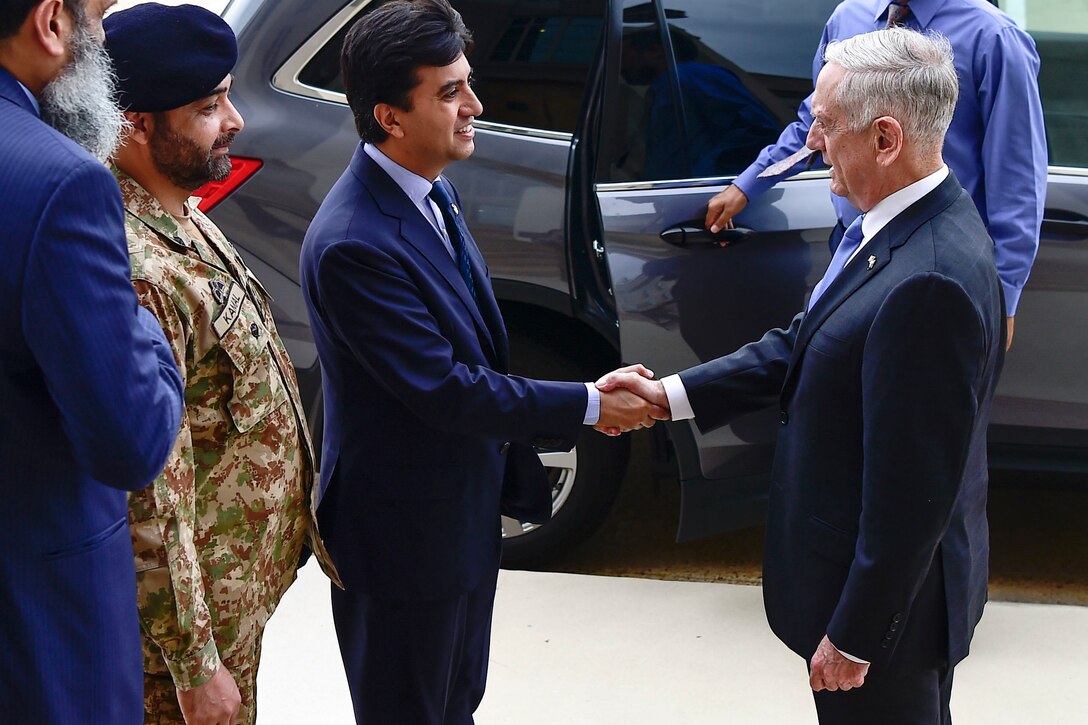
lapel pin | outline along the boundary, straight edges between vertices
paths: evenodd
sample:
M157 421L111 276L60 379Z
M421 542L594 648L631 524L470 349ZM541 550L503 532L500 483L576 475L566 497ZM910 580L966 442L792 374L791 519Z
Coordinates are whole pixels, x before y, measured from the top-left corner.
M867 261L868 263L868 270L872 270L874 266L878 259L874 256L870 256Z
M453 213L454 216L458 216L460 213L457 204L451 202L451 209Z

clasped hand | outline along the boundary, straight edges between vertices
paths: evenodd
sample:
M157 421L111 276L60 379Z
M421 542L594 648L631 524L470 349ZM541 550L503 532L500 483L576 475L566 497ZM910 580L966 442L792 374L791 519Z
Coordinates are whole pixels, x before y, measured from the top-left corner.
M653 380L654 373L639 363L618 369L600 378L595 384L601 392L600 418L594 428L607 435L614 436L636 429L652 427L656 421L670 419L669 406L664 387L659 381Z
M828 636L825 635L819 645L810 662L810 686L813 691L818 692L823 690L834 691L846 691L863 685L870 666L869 664L855 662L847 658L833 645Z

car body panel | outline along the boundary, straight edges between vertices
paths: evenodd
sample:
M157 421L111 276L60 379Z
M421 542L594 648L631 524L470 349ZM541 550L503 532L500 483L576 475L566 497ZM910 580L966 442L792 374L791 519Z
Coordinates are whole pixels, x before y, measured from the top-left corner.
M502 301L586 322L605 347L618 345L617 357L668 374L730 352L773 327L786 325L804 303L828 262L827 236L835 222L825 170L810 170L780 184L752 203L735 221L754 234L728 246L671 244L660 233L681 223L701 224L709 198L733 180L734 169L706 178L645 175L608 159L632 143L616 120L618 113L639 131L654 95L621 79L620 48L631 33L668 24L677 43L694 42L700 62L720 65L782 125L792 120L796 103L811 90L810 60L820 29L835 0L809 2L738 0L599 0L580 4L550 0L455 0L479 31L474 63L484 106L472 158L448 168ZM306 80L320 53L335 71L335 37L376 0L233 0L223 13L239 35L240 55L232 97L247 122L231 153L264 161L261 169L211 212L212 217L235 243L273 297L273 310L311 405L318 405L319 368L298 283L298 253L309 221L358 144L351 113L334 81L322 84ZM1050 465L1060 460L1088 467L1088 170L1087 143L1068 135L1053 142L1052 154L1068 165L1051 167L1042 245L1017 315L1015 339L993 404L991 443ZM689 421L667 424L684 493L681 537L755 521L772 454L778 413L769 409L704 435ZM1067 80L1088 62L1084 35L1037 33L1044 64L1041 77L1048 128L1082 127L1088 106ZM672 76L656 90L676 100L691 92L672 60ZM697 168L696 160L676 159L683 168ZM533 126L533 118L548 118L548 128Z

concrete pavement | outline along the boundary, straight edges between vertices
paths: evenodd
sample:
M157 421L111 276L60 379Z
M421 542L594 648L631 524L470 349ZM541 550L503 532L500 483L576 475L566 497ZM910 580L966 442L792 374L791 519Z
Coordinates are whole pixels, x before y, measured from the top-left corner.
M765 621L759 587L526 572L500 572L487 694L476 718L477 725L686 725L816 722L803 661L787 650L771 633ZM972 654L957 670L952 707L956 725L1088 725L1088 608L992 602L976 635ZM351 708L332 625L327 581L313 562L305 566L268 626L258 683L258 725L351 725Z

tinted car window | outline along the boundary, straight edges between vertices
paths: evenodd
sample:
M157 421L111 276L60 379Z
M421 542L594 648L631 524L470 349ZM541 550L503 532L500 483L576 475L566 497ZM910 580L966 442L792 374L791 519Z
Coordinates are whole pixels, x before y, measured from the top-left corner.
M734 175L744 169L764 146L774 142L784 125L795 119L797 105L812 91L812 61L824 23L837 2L826 0L800 4L786 0L663 0L669 38L662 34L654 6L644 0L627 0L624 10L620 65L620 89L613 90L612 127L625 129L623 145L614 145L605 176L614 181Z
M339 59L344 40L348 31L358 16L349 22L324 45L305 66L299 74L299 81L306 85L338 93L344 93L344 86L340 70Z
M455 6L474 35L475 48L470 58L474 72L474 87L485 108L480 120L550 131L573 132L578 122L590 68L596 55L603 23L604 0L573 4L559 0L459 0ZM311 86L342 93L343 87L339 66L339 52L353 19L322 48L300 73L299 81ZM360 16L378 4L372 3L360 11Z
M1004 0L999 4L1035 39L1041 62L1039 82L1047 134L1050 165L1088 167L1088 135L1084 131L1088 124L1088 89L1082 81L1088 74L1088 7L1081 3L1054 3L1050 0L1030 0L1013 3Z

